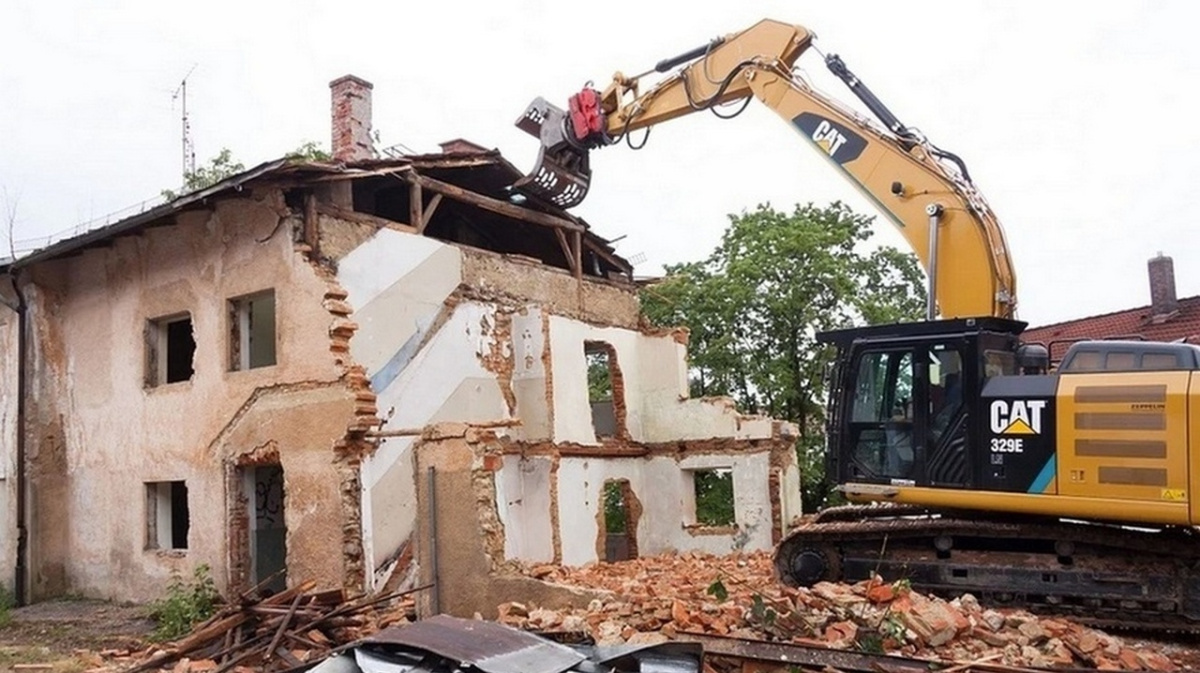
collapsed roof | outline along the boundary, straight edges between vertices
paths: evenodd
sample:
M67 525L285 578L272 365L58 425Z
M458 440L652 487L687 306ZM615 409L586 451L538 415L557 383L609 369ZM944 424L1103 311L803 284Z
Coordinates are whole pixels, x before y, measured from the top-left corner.
M536 259L547 265L568 270L579 276L632 280L632 265L618 254L607 240L593 233L585 221L554 206L514 195L508 187L523 174L495 150L476 151L473 147L459 151L342 163L326 163L287 158L267 162L133 216L51 244L9 264L16 269L109 244L116 237L139 234L148 228L172 224L179 213L209 207L214 200L234 197L247 189L276 188L283 190L289 206L301 213L306 195L317 193L335 183L350 184L350 200L341 204L342 214L363 216L379 226L399 225L416 233L452 243Z

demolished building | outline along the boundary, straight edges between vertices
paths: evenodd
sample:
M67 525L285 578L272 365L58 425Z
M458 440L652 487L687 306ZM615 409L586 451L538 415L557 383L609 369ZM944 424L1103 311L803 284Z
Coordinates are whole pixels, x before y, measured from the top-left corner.
M370 83L350 76L333 81L333 162L283 159L266 163L141 214L48 246L10 264L0 335L5 374L0 425L8 450L0 467L1 563L16 570L17 595L35 600L68 594L142 602L162 594L171 577L207 565L221 590L233 593L264 581L279 586L306 580L355 592L434 583L424 608L469 616L533 590L546 605L572 601L572 595L505 572L506 562L575 564L673 551L768 550L800 513L799 479L790 424L739 414L730 401L687 398L686 329L656 330L642 321L631 266L583 220L543 203L515 203L507 189L521 174L497 152L455 140L436 154L377 158L370 143ZM715 473L732 481L731 517L715 524L697 517L695 481ZM589 395L589 371L605 377L609 400ZM620 507L623 531L606 522L606 502Z

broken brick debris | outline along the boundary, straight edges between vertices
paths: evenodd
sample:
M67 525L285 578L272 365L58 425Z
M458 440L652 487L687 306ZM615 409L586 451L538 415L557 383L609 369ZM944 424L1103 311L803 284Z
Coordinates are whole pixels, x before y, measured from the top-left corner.
M991 666L1174 671L1181 667L1162 653L1126 645L1122 639L1059 617L1041 617L1019 609L986 609L969 593L950 601L911 591L905 581L888 583L879 578L850 584L823 582L808 588L788 588L775 580L768 551L719 556L688 552L573 568L542 565L525 567L527 574L547 582L584 587L607 594L584 608L552 610L514 602L498 606L500 622L539 633L593 639L600 644L622 644L650 638L664 640L688 633L727 636L749 640L881 653L953 663L988 661Z
M103 664L91 670L96 672L120 670L129 673L154 670L170 670L176 673L204 673L222 671L281 671L305 668L328 657L333 650L391 626L409 623L415 616L415 606L411 591L348 599L341 590L314 592L315 583L310 581L262 599L250 591L226 605L187 635L175 642L138 651L102 651Z

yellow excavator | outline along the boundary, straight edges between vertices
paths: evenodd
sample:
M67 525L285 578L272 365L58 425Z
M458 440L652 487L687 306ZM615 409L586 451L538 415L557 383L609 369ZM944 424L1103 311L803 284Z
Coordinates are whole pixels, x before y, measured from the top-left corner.
M878 207L906 238L926 270L928 314L923 322L845 329L819 335L837 351L829 382L826 474L853 505L826 509L788 533L775 552L779 579L794 586L877 574L937 593L972 593L990 603L1078 615L1093 624L1200 631L1200 550L1194 526L1200 526L1200 348L1188 344L1127 341L1076 342L1052 372L1045 345L1021 342L1023 323L1016 320L1016 279L1002 228L961 160L900 121L835 54L822 55L826 65L872 113L872 120L816 91L794 67L801 55L814 47L814 35L802 26L764 20L743 31L720 37L629 78L618 72L604 91L587 88L570 97L566 111L536 98L516 124L542 141L537 165L513 187L534 199L569 208L584 200L590 183L589 151L633 138L629 134L687 114L758 100L778 114ZM642 79L664 75L643 90Z

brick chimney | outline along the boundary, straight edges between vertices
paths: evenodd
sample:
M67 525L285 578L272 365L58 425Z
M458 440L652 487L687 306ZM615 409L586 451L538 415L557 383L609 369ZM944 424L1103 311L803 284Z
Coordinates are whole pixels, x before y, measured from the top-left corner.
M1149 260L1148 264L1151 298L1151 317L1156 318L1164 318L1178 310L1172 257L1164 256L1160 251L1157 256Z
M331 148L334 161L355 162L369 160L375 157L371 136L371 94L373 87L371 83L352 75L346 75L330 82L331 97L332 137Z

